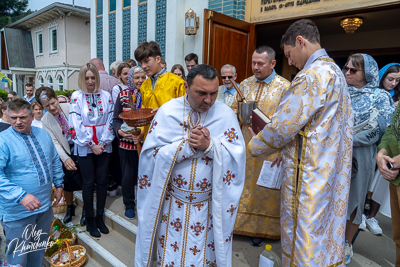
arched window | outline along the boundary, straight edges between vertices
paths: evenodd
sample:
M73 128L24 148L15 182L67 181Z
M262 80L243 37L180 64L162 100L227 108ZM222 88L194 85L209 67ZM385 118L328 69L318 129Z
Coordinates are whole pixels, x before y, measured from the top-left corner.
M42 76L40 76L39 79L39 83L40 87L43 87L44 85L44 80Z
M63 91L64 87L63 86L63 79L61 75L59 75L57 80L58 82L58 89L59 91Z
M47 86L52 89L53 89L53 78L49 75L48 77Z

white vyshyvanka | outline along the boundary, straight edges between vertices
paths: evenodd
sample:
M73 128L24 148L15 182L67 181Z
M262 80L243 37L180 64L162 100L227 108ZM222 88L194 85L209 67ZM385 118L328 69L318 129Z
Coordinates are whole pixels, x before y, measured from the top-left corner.
M170 101L160 108L150 126L140 158L139 169L137 206L139 225L136 242L135 267L152 266L157 259L157 266L216 266L223 267L232 265L232 235L238 206L244 183L245 163L245 144L236 117L232 110L222 102L216 101L209 111L199 114L197 123L193 123L193 110L184 96ZM207 128L210 132L213 145L209 151L197 151L189 146L187 141L191 130L199 124Z

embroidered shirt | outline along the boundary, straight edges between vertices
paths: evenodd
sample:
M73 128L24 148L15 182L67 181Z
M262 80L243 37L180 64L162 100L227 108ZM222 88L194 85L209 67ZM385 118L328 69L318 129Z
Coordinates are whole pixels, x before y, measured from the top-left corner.
M152 87L154 91L155 84L157 80L160 75L166 72L166 69L165 68L161 68L163 69L158 73L153 76L149 77L151 78L152 86Z
M44 212L51 208L51 203L50 199L52 188L52 182L57 187L62 187L63 177L62 165L56 150L49 134L43 129L32 127L29 134L20 133L10 127L0 133L0 213L0 218L7 222L21 219L35 214ZM41 208L32 212L28 210L19 203L28 193L34 195L40 202L42 206Z
M55 116L56 121L57 121L60 126L62 130L62 134L68 139L68 123L67 119L62 111L59 115Z

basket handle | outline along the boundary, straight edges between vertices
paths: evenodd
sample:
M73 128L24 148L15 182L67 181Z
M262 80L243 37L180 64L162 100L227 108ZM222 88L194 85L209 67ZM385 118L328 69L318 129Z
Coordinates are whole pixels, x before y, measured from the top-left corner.
M54 225L58 220L60 227L60 231L61 233L61 228L62 224L60 219L56 219L51 223L50 230L50 234L49 235L51 238L52 234L52 230L54 226Z
M64 242L65 243L67 247L67 251L69 255L68 260L69 266L71 266L71 261L75 261L76 260L71 248L67 240L63 240L63 241L60 248L59 253L59 257L61 261L61 254L63 246Z

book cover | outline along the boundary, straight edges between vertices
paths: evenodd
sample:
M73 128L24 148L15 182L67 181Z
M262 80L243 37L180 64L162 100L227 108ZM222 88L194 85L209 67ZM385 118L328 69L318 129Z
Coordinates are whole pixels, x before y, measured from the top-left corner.
M252 111L252 128L255 133L256 134L262 130L265 126L266 124L271 122L271 120L258 108L257 108Z

